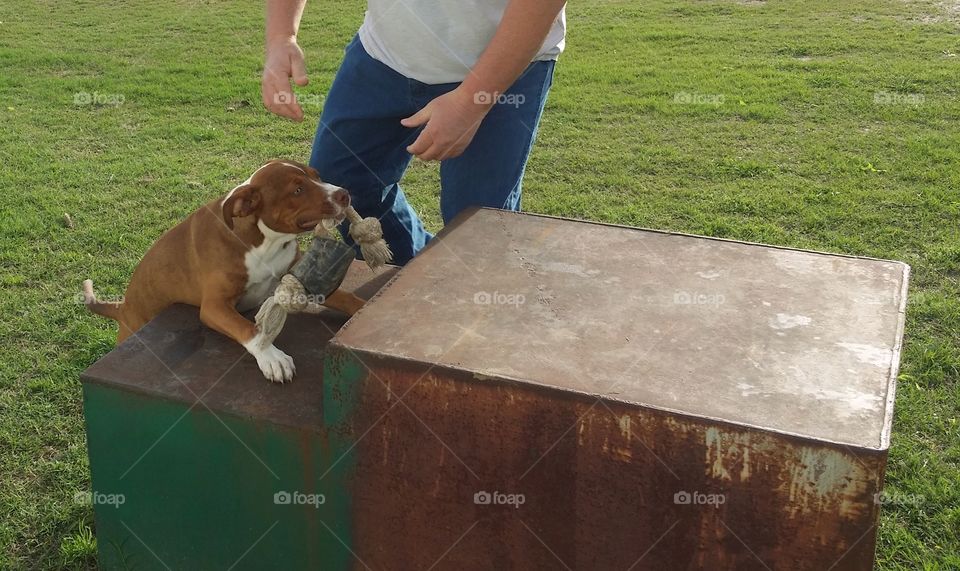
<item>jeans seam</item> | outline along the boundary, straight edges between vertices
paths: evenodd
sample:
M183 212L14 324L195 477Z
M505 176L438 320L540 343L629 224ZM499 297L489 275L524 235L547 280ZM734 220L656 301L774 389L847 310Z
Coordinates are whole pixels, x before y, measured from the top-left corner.
M524 159L519 166L519 171L515 177L517 181L511 191L510 196L512 196L514 190L518 188L522 188L522 179L539 130L539 124L545 107L549 89L548 83L552 84L552 77L555 66L548 64L548 69L540 86L538 94L538 99L540 103L536 118L537 119L533 127L529 141L524 151ZM519 209L522 198L522 189L517 198L517 205Z
M522 189L522 180L529 157L535 142L537 132L540 118L546 101L546 93L552 83L552 77L554 66L552 61L546 61L544 77L537 92L537 100L541 102L537 112L537 126L533 127L529 140L523 150L523 154L524 160L518 165L511 178L516 181L513 187L509 188L510 193L505 196L508 201L513 195L515 190L519 185ZM443 181L443 172L441 169L441 215L444 210L443 205L445 201L444 198L447 193L443 192L444 188ZM517 197L517 207L519 210L521 197ZM528 68L521 77L525 76L532 70ZM532 61L531 68L537 63Z

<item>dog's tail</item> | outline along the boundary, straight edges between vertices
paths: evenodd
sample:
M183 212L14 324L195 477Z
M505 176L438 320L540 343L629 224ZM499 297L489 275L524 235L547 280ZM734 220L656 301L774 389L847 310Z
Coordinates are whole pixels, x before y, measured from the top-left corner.
M88 279L83 281L83 296L86 307L92 312L105 317L118 321L120 320L120 308L121 304L116 302L104 302L98 301L94 292L92 280Z

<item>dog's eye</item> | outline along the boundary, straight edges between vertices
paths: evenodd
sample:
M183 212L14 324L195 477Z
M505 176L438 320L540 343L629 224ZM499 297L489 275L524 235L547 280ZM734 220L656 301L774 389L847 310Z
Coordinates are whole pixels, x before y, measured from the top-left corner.
M298 186L294 193L295 195L300 194L303 192L303 188Z

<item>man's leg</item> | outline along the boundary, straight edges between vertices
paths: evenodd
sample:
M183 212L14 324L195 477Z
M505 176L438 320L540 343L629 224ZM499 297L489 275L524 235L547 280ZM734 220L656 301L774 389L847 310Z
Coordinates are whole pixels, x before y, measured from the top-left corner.
M521 181L551 83L555 61L533 62L523 74L499 100L485 117L473 140L461 156L441 162L441 212L445 224L463 210L472 206L485 206L519 211L521 196Z
M411 158L405 149L413 141L415 132L400 125L400 120L418 111L409 93L409 80L368 55L355 37L346 50L345 57L327 96L314 143L310 163L325 181L343 187L350 192L353 206L361 216L374 216L381 220L385 239L394 253L394 263L404 264L431 239L419 218L406 199L399 182ZM349 242L344 225L340 228Z

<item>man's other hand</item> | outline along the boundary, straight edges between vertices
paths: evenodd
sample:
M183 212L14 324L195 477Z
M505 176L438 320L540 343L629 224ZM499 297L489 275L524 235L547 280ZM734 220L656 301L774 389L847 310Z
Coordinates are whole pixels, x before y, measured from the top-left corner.
M285 40L272 43L267 47L265 64L261 83L262 101L266 108L271 112L298 122L304 120L304 113L296 99L290 83L291 78L297 86L306 86L309 81L307 76L304 56L294 37Z

